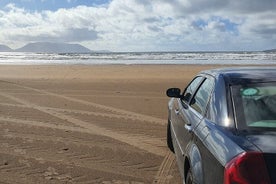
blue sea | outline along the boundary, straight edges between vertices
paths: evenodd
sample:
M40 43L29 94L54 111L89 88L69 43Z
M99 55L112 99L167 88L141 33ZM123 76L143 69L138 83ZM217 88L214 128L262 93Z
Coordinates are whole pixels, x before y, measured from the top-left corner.
M202 64L206 65L210 64L229 65L235 64L236 65L267 65L276 64L276 52L133 52L117 53L113 52L109 53L64 53L60 54L56 53L34 53L12 52L0 52L0 64L3 65L67 65L65 64L74 65L96 65L119 64L123 65L156 64L175 64L179 65L184 64Z

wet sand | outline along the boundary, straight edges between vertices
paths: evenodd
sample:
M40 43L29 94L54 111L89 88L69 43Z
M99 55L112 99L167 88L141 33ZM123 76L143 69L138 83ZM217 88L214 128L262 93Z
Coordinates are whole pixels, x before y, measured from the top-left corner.
M30 184L45 183L129 183L133 184L144 183L154 183L158 184L173 183L181 183L174 156L166 146L167 105L168 99L165 94L166 89L170 87L179 87L183 89L189 80L200 70L219 67L220 66L174 65L138 65L134 66L109 65L107 66L0 66L0 73L0 183L26 183Z

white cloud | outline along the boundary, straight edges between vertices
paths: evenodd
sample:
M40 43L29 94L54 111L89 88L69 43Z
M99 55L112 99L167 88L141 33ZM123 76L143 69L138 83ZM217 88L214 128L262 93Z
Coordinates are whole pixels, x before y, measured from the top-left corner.
M16 7L14 4L10 4L0 11L0 42L14 47L28 42L43 41L80 42L92 49L107 49L116 51L183 50L209 50L226 49L233 50L240 49L244 50L267 49L272 47L276 47L276 12L274 11L276 4L268 0L261 1L253 0L252 1L246 0L244 5L243 1L215 0L206 1L202 0L189 1L171 0L158 0L154 1L140 0L113 0L110 4L103 6L90 7L84 6L80 6L69 9L60 9L56 11L47 11L35 12Z

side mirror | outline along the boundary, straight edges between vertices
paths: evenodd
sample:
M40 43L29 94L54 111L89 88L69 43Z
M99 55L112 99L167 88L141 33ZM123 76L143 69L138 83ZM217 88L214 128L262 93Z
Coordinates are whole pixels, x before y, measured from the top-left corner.
M178 88L169 88L166 92L167 96L169 97L180 98L181 96L181 90Z

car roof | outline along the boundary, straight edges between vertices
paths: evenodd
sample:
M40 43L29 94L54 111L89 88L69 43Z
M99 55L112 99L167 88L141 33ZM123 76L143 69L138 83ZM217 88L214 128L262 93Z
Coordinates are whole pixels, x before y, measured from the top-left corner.
M220 78L220 77L224 78L225 83L232 85L238 84L257 83L272 82L276 82L276 67L272 66L273 67L243 67L223 68L207 70L200 72L202 74L207 74L212 76L216 78Z

